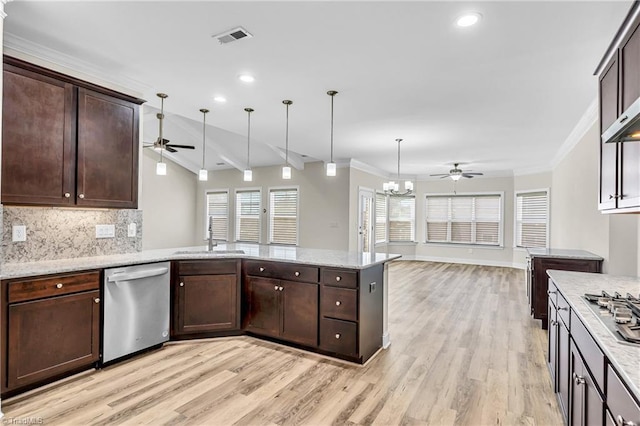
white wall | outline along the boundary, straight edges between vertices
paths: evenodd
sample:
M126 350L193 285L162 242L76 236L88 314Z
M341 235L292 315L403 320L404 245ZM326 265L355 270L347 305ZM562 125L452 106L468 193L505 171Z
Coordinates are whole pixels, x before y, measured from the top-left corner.
M167 164L167 176L159 176L155 174L156 165L160 156L151 149L143 149L142 160L140 165L142 169L141 194L139 208L143 211L142 234L142 249L149 249L190 246L203 243L194 239L194 228L196 221L197 190L196 175L171 161L164 160Z
M207 189L226 189L230 191L230 213L235 210L234 190L238 188L261 188L263 213L261 243L268 242L268 216L264 209L268 209L268 188L295 186L299 188L299 247L344 250L348 250L349 196L349 169L339 168L336 177L326 177L322 162L305 163L304 170L292 169L292 180L282 180L280 166L253 168L253 182L243 182L242 172L234 169L210 172L208 182L199 182L197 186L196 217L196 225L193 231L194 238L199 239L201 245L204 238L205 220L205 194ZM234 228L233 213L231 213L229 238L233 242Z

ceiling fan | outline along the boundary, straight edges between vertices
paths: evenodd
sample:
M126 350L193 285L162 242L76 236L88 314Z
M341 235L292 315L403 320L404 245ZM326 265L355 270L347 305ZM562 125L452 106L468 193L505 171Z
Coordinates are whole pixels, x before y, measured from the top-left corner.
M151 142L143 144L145 148L151 148L165 150L169 152L173 153L177 152L177 148L186 149L195 149L193 145L187 145L171 144L169 140L163 138L163 121L165 117L163 112L164 106L164 100L169 96L163 93L157 93L157 95L161 100L161 112L155 115L159 121L159 135L156 141L152 143Z
M458 168L460 163L454 163L454 168L449 171L449 173L439 174L432 174L429 176L437 177L441 177L441 179L448 177L455 181L459 180L462 177L468 178L472 178L475 176L480 176L484 174L477 172L473 173L465 172L461 169Z

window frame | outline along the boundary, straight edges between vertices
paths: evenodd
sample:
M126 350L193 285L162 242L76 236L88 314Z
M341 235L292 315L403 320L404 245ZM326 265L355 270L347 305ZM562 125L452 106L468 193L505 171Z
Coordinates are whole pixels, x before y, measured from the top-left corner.
M381 191L375 191L374 200L374 233L375 245L381 245L389 243L389 195ZM385 198L386 207L385 208L385 216L384 220L385 236L384 240L378 241L377 238L378 220L377 212L378 204L377 197L380 195Z
M551 228L550 207L551 199L550 188L549 187L545 188L521 190L514 191L513 214L513 249L527 250L527 247L517 245L518 236L517 231L517 197L522 194L530 194L534 193L545 192L547 197L546 212L546 237L545 248L549 248L550 244L550 232Z
M404 196L388 195L387 196L387 244L413 244L417 243L416 234L417 229L416 224L417 210L417 206L416 193ZM410 240L391 240L391 228L390 224L391 220L391 198L413 198L414 202L413 209L412 228L413 238Z
M445 193L425 193L423 199L424 216L423 221L423 244L434 246L440 245L450 247L468 247L494 249L504 249L505 207L504 209L505 197L505 191L483 191L481 192L467 192ZM498 244L485 244L474 242L431 241L427 241L427 198L432 197L448 198L463 197L486 197L489 196L499 196L500 219L498 227ZM449 241L451 238L450 225L451 221L447 221L448 226L447 234ZM472 230L476 230L475 221L472 224Z
M234 218L233 241L243 243L255 243L260 244L262 241L262 222L263 198L262 187L243 187L239 188L235 188L233 200L234 204L233 206ZM258 241L245 241L237 239L238 231L237 199L237 194L243 192L258 192L260 202L258 220Z
M299 185L286 185L282 186L271 186L267 188L267 242L269 245L284 246L291 246L296 247L299 245L300 225L300 190ZM271 197L271 193L275 191L286 191L289 190L296 190L296 240L295 244L278 243L272 241L272 230Z
M230 201L229 196L230 192L229 188L221 188L217 189L206 189L204 192L205 197L204 210L204 240L209 240L209 232L208 228L209 224L209 203L208 198L209 194L220 193L226 193L227 197L227 215L226 213L227 226L226 239L222 240L218 239L213 239L216 241L222 241L229 242L230 220L229 214L230 208Z

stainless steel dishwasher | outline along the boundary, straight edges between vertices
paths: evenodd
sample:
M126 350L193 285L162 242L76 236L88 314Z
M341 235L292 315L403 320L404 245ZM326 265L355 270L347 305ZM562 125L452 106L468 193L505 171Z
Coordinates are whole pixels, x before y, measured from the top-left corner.
M102 363L106 363L125 356L163 343L169 340L170 291L170 262L165 262L106 269L104 275L104 307Z

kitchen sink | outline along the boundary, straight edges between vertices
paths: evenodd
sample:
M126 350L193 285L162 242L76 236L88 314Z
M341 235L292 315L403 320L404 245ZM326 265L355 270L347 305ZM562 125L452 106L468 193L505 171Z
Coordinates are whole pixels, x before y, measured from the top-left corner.
M190 250L178 251L174 253L178 255L183 254L194 254L201 255L208 254L212 255L231 254L242 254L246 253L242 250L223 250L225 249L215 250L215 249L211 251L207 250Z

